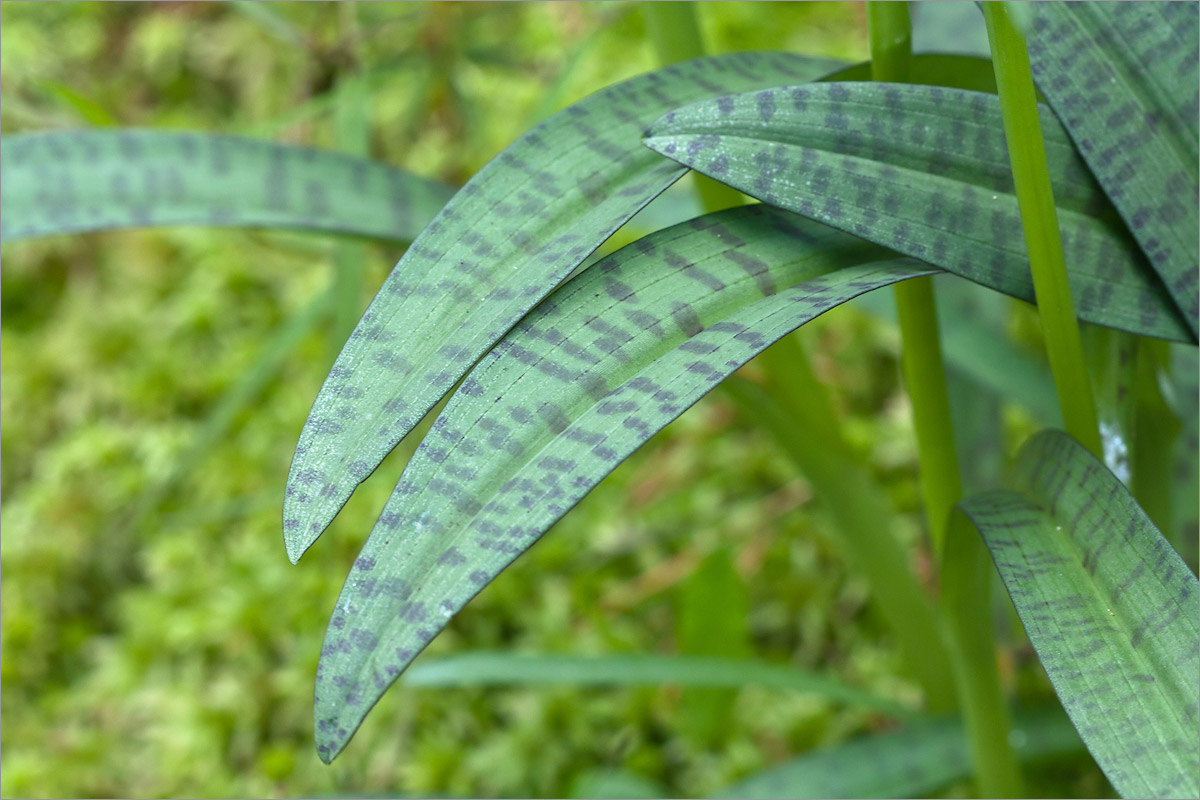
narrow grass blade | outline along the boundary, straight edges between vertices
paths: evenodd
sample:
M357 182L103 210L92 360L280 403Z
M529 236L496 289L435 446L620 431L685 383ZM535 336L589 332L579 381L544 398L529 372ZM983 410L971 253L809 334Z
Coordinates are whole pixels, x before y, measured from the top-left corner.
M1195 2L1041 2L1030 5L1036 10L1027 43L1034 78L1126 224L1167 287L1195 335L1198 330L1200 276L1200 207L1197 165L1200 142L1200 10Z
M464 605L625 458L742 364L809 319L865 291L929 272L929 267L761 204L709 215L642 239L592 266L532 312L468 375L408 465L345 584L331 620L318 669L315 711L318 753L329 761L342 749L372 705L413 658Z
M1116 789L1125 797L1186 797L1200 795L1200 730L1198 726L1200 659L1200 594L1194 576L1115 477L1082 446L1059 431L1044 431L1028 441L1017 456L1014 491L990 492L967 499L960 506L982 534L1028 634L1057 693L1094 757Z
M738 689L751 685L813 694L841 704L870 709L898 717L915 716L914 712L893 701L850 686L836 678L791 667L757 660L710 656L631 654L606 655L537 654L506 652L471 652L416 662L405 674L402 684L409 687L454 688L489 686L535 686L614 687L672 685L689 688Z
M675 105L728 92L810 79L831 68L829 62L781 54L731 54L677 64L604 89L546 120L515 142L472 178L421 235L397 265L347 343L315 402L296 449L284 504L284 540L293 562L315 541L355 489L434 403L532 307L547 295L619 227L683 174L685 169L642 148L637 139L648 123Z
M144 130L86 130L5 136L0 152L0 241L63 233L184 224L297 229L348 234L406 243L413 240L453 193L449 187L376 162L332 152L224 135L192 132Z
M1034 294L1004 137L999 98L989 94L936 87L871 83L818 83L704 101L674 110L652 126L645 141L649 147L771 204L803 214L1032 303ZM1042 106L1040 116L1077 311L1084 320L1145 335L1191 342L1195 337L1159 279L1124 228L1050 109Z
M971 771L963 725L953 717L919 721L895 731L861 738L836 747L810 753L748 777L730 786L714 796L736 798L890 798L925 797L949 783L967 777ZM1028 711L1017 715L1014 730L1014 746L1021 761L1031 761L1076 753L1083 750L1083 745L1067 717L1056 709L1052 711Z

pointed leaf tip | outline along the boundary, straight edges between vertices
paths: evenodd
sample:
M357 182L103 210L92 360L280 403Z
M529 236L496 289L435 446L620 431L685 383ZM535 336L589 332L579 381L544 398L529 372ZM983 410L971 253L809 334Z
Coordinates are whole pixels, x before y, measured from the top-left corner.
M838 66L836 62L781 53L736 53L681 63L606 88L546 120L512 144L469 181L429 225L397 265L346 344L315 401L297 446L284 505L289 553L304 551L322 533L356 488L438 400L527 313L626 221L687 171L641 146L640 137L646 126L673 107L707 97L814 79Z

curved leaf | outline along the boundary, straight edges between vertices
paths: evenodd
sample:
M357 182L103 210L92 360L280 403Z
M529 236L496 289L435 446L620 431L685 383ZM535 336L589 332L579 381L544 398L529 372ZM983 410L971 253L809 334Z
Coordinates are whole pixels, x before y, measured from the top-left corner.
M742 53L684 62L609 87L551 117L517 140L472 178L421 235L396 266L341 353L314 404L297 445L284 504L284 537L289 556L294 562L314 542L356 488L427 411L501 337L619 227L684 173L685 169L642 148L638 140L646 125L671 107L700 98L816 77L834 66L829 62L776 53Z
M1200 795L1200 629L1200 596L1196 579L1115 477L1092 454L1061 431L1045 431L1030 439L1019 453L1015 470L1016 491L989 492L967 499L960 506L982 534L1028 634L1058 694L1093 756L1116 788L1125 797L1184 797Z
M4 137L0 151L0 241L62 233L186 224L297 229L343 233L409 243L454 193L450 187L374 161L337 153L234 136L194 132L131 129L33 133Z
M1034 293L1004 139L998 98L994 95L937 87L872 83L827 83L749 93L693 104L673 111L652 126L645 140L649 147L759 199L808 216L1032 303ZM1160 281L1123 227L1053 114L1043 106L1041 121L1078 314L1086 321L1156 337L1193 342L1193 334Z
M874 798L923 797L953 781L967 777L970 771L967 741L961 722L953 717L920 721L896 731L857 739L836 747L813 752L750 776L730 786L715 796L741 798ZM1014 746L1021 760L1030 761L1078 752L1084 748L1070 721L1059 710L1049 711L1027 711L1017 715L1014 730Z
M1195 335L1200 317L1200 206L1197 164L1200 147L1200 7L1194 2L1041 2L1032 4L1035 12L1027 47L1035 80L1122 218L1167 287Z
M856 689L837 679L787 666L756 660L710 656L627 654L595 656L563 654L534 654L505 652L470 652L417 662L405 674L403 685L410 687L439 687L551 685L591 686L649 686L668 684L686 687L737 689L750 685L810 693L849 705L877 710L898 717L912 716L914 712L895 702L863 690Z
M316 727L319 754L328 761L342 749L376 699L453 615L624 459L738 367L802 323L867 290L930 272L930 268L852 237L765 206L750 206L699 218L644 238L593 265L534 310L468 375L414 455L346 581L327 632L317 676Z

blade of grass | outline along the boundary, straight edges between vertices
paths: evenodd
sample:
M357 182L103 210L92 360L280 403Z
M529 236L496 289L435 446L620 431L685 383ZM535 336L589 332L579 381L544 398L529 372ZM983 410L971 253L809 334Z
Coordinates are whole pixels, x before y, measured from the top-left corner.
M1096 454L1102 454L1096 408L1087 369L1060 236L1057 210L1051 185L1024 35L1015 27L1003 2L991 0L983 5L993 59L1008 150L1019 209L1049 361L1067 431Z
M488 686L538 686L555 685L599 687L674 685L691 688L738 689L748 685L810 693L842 704L875 710L890 716L905 718L918 716L915 712L894 701L847 685L838 678L757 660L693 655L616 654L608 655L537 654L508 651L498 652L474 651L460 654L416 661L404 676L403 685L424 688L454 688Z

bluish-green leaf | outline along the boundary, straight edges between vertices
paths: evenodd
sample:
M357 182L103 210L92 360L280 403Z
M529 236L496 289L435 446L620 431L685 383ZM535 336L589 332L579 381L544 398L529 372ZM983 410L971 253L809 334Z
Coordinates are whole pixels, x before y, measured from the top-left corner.
M1027 442L1018 455L1013 491L990 492L967 499L960 506L981 533L1052 684L1094 757L1116 789L1125 797L1196 797L1200 792L1200 600L1196 578L1152 524L1122 484L1087 450L1060 431L1044 431Z
M877 83L828 83L784 88L700 102L674 110L649 128L647 146L768 203L808 216L1030 302L1034 293L1004 139L998 98L990 94L936 87ZM1042 107L1041 122L1077 310L1081 319L1145 335L1194 342L1192 330L1124 227L1049 108Z
M924 797L953 781L968 777L970 770L967 741L961 722L951 717L919 721L896 731L857 739L836 747L812 752L748 777L730 786L714 796L740 798L879 798ZM1082 751L1082 743L1070 722L1059 710L1018 713L1014 732L1014 746L1021 760L1031 761Z
M1200 7L1194 2L1040 2L1028 4L1036 11L1027 44L1035 81L1058 115L1085 160L1173 297L1195 334L1200 323L1200 185L1196 182L1200 145Z
M182 224L296 229L349 234L406 243L414 239L454 192L447 186L374 161L331 152L233 136L194 132L108 129L22 134L4 137L0 153L0 241L63 233Z
M454 614L625 458L733 371L782 336L826 310L865 291L929 272L929 268L847 235L765 206L752 206L699 218L644 238L597 263L541 304L471 371L415 453L346 582L327 633L317 677L316 726L319 755L331 760L344 746L376 699Z
M779 53L730 54L676 64L602 90L544 121L501 153L466 184L401 259L344 348L316 400L297 445L284 504L284 535L289 557L296 560L322 532L355 489L423 415L498 340L620 226L685 172L681 167L642 148L637 140L645 126L670 108L700 98L814 78L834 67L830 62Z

